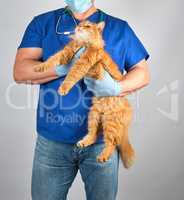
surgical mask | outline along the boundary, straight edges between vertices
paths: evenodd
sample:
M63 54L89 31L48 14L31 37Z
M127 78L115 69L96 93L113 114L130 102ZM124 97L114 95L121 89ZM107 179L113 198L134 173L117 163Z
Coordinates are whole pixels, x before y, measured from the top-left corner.
M92 5L92 0L64 0L65 2L69 7L72 11L72 12L81 13L82 13L88 10L93 4Z

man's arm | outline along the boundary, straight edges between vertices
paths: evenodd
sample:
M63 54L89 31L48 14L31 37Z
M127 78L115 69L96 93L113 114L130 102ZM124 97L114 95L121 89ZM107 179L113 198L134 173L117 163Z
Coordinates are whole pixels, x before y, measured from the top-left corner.
M45 83L52 80L57 79L58 77L55 72L54 67L45 72L35 72L34 69L35 65L42 63L38 60L41 58L42 54L42 49L40 48L20 48L17 52L14 66L14 70L13 75L14 79L17 83L34 84L38 84Z
M123 90L123 91L120 95L120 96L124 96L145 86L149 84L150 80L150 74L149 70L148 65L145 59L134 65L132 69L127 72L128 73L124 75L124 79L120 82L122 86Z

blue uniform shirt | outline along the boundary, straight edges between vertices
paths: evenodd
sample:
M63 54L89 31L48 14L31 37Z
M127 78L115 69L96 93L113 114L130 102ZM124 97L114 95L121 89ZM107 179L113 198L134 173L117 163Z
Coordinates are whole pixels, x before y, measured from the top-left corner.
M80 140L83 136L87 134L87 126L88 114L92 101L92 92L88 91L82 79L76 84L66 96L60 96L57 91L61 83L65 77L62 77L57 79L40 85L38 106L37 107L37 133L52 140L68 143L75 143ZM66 13L63 8L55 10L34 17L27 27L22 40L18 48L26 48L37 47L42 48L43 51L42 62L52 55L63 48L70 40L67 35L58 34L67 31L73 31L75 27L75 23L70 14ZM105 49L116 63L121 71L128 71L134 65L143 59L148 59L149 55L148 53L132 29L126 21L111 16L103 12L103 19L106 23L103 33L103 38L105 42ZM96 12L87 18L92 22L99 22L102 15L100 10ZM103 142L102 132L98 138L97 143ZM80 21L76 19L77 25ZM57 28L57 34L56 32L56 26Z

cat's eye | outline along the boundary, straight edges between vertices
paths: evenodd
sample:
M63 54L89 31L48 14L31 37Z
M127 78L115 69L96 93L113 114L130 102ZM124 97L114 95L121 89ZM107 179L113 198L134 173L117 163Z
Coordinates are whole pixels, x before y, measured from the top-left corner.
M90 28L90 25L85 25L85 28Z

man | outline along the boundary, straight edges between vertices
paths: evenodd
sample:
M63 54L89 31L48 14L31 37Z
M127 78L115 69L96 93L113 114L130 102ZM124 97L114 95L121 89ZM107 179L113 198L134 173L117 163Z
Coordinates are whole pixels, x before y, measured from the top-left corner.
M119 158L117 149L107 163L98 163L95 158L102 150L104 146L102 134L100 135L96 143L83 149L76 146L76 144L87 132L87 117L93 95L100 96L124 96L134 91L147 85L150 79L148 67L146 60L149 56L146 50L127 22L111 16L103 12L96 8L92 0L64 0L69 7L48 12L34 17L28 26L17 52L14 68L14 78L17 83L21 83L40 84L40 92L37 113L37 130L38 134L33 164L31 193L32 192L32 200L65 200L69 189L79 169L85 186L86 196L88 200L115 200L116 198L118 183L118 166ZM103 80L97 81L89 78L85 78L77 83L67 96L60 96L57 91L61 81L63 81L69 66L62 67L54 66L46 72L34 72L34 66L43 61L65 46L69 41L68 33L73 31L79 22L86 19L98 23L102 18L106 25L103 34L106 50L117 64L122 72L126 71L124 78L121 82L115 81L106 71ZM82 52L82 51L72 59L72 64ZM67 10L71 10L72 14Z

